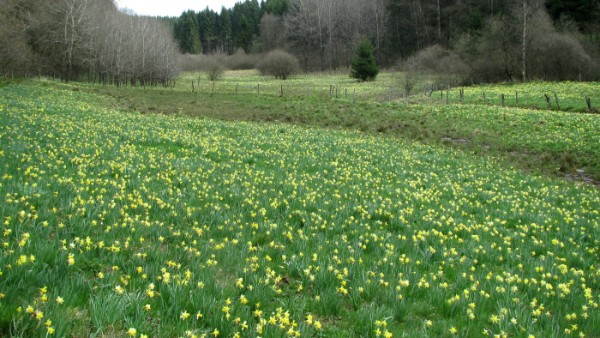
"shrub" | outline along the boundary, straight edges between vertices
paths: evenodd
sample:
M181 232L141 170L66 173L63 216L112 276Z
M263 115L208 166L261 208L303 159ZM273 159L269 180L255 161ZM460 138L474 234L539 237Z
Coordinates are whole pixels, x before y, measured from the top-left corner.
M405 61L402 66L403 72L410 72L421 76L426 75L438 82L462 83L470 76L470 68L460 57L448 50L438 45L434 45L420 51Z
M360 41L356 51L355 56L352 61L351 77L364 81L374 80L377 76L379 72L379 68L375 59L373 52L373 48L369 40L364 38Z
M254 69L257 63L257 56L250 54L248 54L241 48L236 51L236 53L227 57L225 62L228 69L235 70L243 70Z
M221 60L219 60L219 55L215 55L211 56L206 56L203 61L202 69L206 74L210 81L216 81L220 79L223 75L225 70L225 66L223 65Z
M201 70L202 66L203 59L203 55L185 54L179 54L177 58L177 65L180 70L184 72L196 72Z
M287 52L280 50L274 50L267 54L262 61L258 63L257 68L262 75L271 75L278 79L286 80L291 75L297 73L300 67L297 58Z

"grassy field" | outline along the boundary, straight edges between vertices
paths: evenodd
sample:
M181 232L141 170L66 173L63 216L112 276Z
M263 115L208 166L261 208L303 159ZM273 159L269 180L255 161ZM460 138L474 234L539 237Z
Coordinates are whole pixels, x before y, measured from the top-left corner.
M568 153L598 169L598 116L472 106L437 106L350 102L343 99L258 97L251 95L190 93L185 90L113 88L33 82L8 84L0 88L0 185L2 232L0 276L0 336L193 337L438 337L442 336L597 337L600 330L600 191L594 186L532 175L507 165L503 157L472 155L470 144L483 143L492 154L511 151ZM218 121L197 116L223 119L273 122L267 123ZM276 121L328 127L309 128ZM375 133L404 136L383 138ZM470 139L456 139L468 132Z
M446 102L501 106L502 98L504 94L504 106L543 110L587 112L588 108L585 99L590 98L593 110L600 111L600 84L596 83L566 82L557 83L539 82L525 83L515 83L484 85L451 89L448 93L448 98L446 98L446 91L433 93L430 98L423 101L430 102ZM464 92L462 101L460 95L461 88Z
M244 94L274 96L282 96L325 97L333 97L352 101L403 102L433 104L460 103L481 105L502 106L502 94L505 98L504 106L542 110L587 112L586 98L590 98L593 109L600 110L600 83L580 82L572 82L550 83L546 82L512 83L458 87L440 91L434 91L430 96L425 94L425 88L436 81L429 79L422 79L415 86L410 97L402 98L403 88L400 74L383 71L375 82L361 83L349 77L347 72L297 75L286 81L277 80L259 75L255 70L249 71L227 71L220 80L213 83L203 74L186 73L177 81L175 89L179 91L193 91L206 94ZM464 93L463 99L459 96L462 89ZM550 108L545 95L550 98ZM192 89L192 82L196 83Z
M316 74L305 74L293 76L287 80L278 80L260 75L254 70L247 70L243 71L226 71L222 78L214 83L208 80L204 73L184 73L176 83L175 90L180 91L189 91L193 89L200 93L211 94L244 94L270 96L281 96L283 89L283 96L299 97L297 96L322 98L329 97L334 97L352 100L380 100L392 97L396 83L396 77L393 73L383 72L377 80L366 85L351 78L347 72L335 72ZM192 89L192 82L196 83Z
M202 77L194 92L191 91L191 81L202 75L186 74L173 89L151 89L106 87L77 84L62 86L69 90L81 90L109 98L105 104L115 109L148 113L160 113L212 118L221 120L294 124L335 129L348 129L425 143L446 145L485 157L500 158L509 165L537 174L559 176L598 184L600 180L600 122L598 115L511 107L506 99L507 108L492 104L490 92L520 91L520 105L529 105L542 90L539 84L484 86L465 89L465 98L472 97L471 93L488 92L487 104L478 101L446 104L433 97L418 96L403 100L381 102L380 98L390 92L395 82L394 75L385 72L380 80L370 83L357 83L345 75L328 74L304 76L285 82L273 80L250 73L231 72L215 84L215 94L211 90L212 84ZM565 98L561 107L566 107L566 93L575 98L584 95L592 96L592 102L600 102L600 83L546 84L548 88L561 88L561 96ZM341 95L338 89L338 97L330 96L329 83L335 83L351 92L357 91L356 97ZM281 83L284 83L284 96L279 95ZM258 94L258 82L262 83L261 95ZM532 94L525 94L530 88Z

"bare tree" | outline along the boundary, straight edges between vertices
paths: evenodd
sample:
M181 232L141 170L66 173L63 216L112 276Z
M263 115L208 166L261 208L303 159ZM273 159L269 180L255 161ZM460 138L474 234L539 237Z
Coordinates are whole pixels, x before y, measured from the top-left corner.
M348 66L357 42L362 37L367 37L373 42L377 56L381 59L383 55L383 47L386 36L386 30L388 19L388 13L387 8L389 0L374 0L370 1L352 0L291 0L289 12L285 19L288 40L291 49L301 56L303 68L307 69L311 67L323 70L327 68L335 69L341 64Z
M262 51L267 52L279 48L283 48L285 35L285 29L281 29L284 27L283 18L274 15L269 13L265 13L261 19L260 26L260 39L261 47Z
M35 71L34 67L38 62L28 45L28 37L27 32L33 23L30 20L29 16L26 15L18 9L23 6L28 7L28 2L21 0L5 0L0 3L0 47L0 76L25 76L29 72Z
M528 0L523 0L522 4L523 8L522 17L523 17L522 30L522 81L525 82L527 81L527 44L528 46L527 39L528 27L529 7Z

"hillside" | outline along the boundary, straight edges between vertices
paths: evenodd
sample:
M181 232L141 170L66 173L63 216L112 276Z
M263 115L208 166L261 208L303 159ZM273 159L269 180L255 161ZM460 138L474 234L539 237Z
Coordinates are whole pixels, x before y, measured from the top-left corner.
M0 214L3 222L0 276L0 336L54 336L267 337L298 336L312 337L447 336L475 337L498 334L535 337L594 336L600 329L599 295L600 191L594 186L528 174L492 157L482 157L442 144L379 136L357 130L336 130L277 123L231 122L173 114L148 114L111 108L119 99L88 92L108 93L109 88L35 81L0 87ZM456 120L480 125L481 135L490 129L512 138L497 145L515 143L528 149L561 147L595 156L597 149L586 143L598 135L597 116L501 109L509 126L497 126L496 108L471 110L472 106L402 106L305 99L301 104L308 112L339 105L339 114L363 113L361 122L384 112L396 119L430 113L426 121ZM262 101L232 95L219 97L218 102L245 100L250 114L272 114L283 105L296 112L294 102L273 96ZM225 108L210 96L171 90L171 96L182 105L196 94L198 114L207 116ZM139 103L123 89L121 101ZM147 90L155 97L167 96L167 90ZM533 120L555 128L530 128ZM158 113L163 106L148 100Z

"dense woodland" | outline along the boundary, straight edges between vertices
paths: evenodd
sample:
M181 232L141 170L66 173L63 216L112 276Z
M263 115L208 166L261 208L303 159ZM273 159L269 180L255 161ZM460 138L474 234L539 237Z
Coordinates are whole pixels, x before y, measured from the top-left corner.
M0 74L40 74L68 79L83 79L119 83L165 82L176 73L176 54L237 55L265 53L277 49L285 50L296 56L305 72L348 68L358 42L364 37L371 41L378 62L385 67L399 67L408 72L448 74L458 81L483 82L533 80L594 80L600 78L600 0L594 0L332 0L247 0L238 3L232 8L215 12L209 9L199 12L187 11L177 18L148 18L119 12L111 0L3 0L0 4L0 57Z
M177 73L176 57L178 53L178 47L172 36L171 28L161 20L122 13L115 6L112 0L1 0L0 5L0 73L6 76L22 76L41 75L55 77L65 80L83 80L120 85L126 83L143 85L150 84L167 84Z

